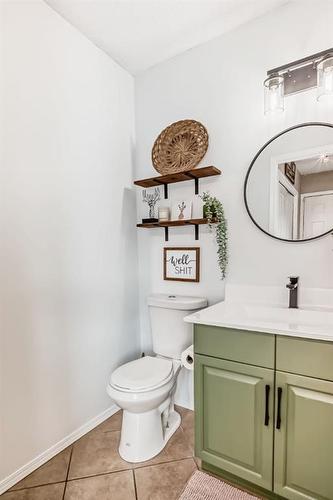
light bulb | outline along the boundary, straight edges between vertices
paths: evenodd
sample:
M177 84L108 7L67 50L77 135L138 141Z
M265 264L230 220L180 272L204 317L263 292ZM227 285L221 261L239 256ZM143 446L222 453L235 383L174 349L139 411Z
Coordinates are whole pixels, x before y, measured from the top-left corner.
M317 100L319 101L328 96L333 96L333 54L329 54L320 61L317 66L317 76L318 80L317 93Z
M273 74L267 78L264 82L264 108L265 114L278 111L284 111L284 77L277 74Z

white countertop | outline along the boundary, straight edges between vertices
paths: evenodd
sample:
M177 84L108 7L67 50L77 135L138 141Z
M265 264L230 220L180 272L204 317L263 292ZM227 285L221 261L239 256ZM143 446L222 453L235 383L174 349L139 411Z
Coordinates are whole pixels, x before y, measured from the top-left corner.
M229 301L224 301L185 317L185 321L189 323L215 326L246 330L258 332L327 341L333 342L333 309L328 307L318 306L305 306L298 309L291 309L277 305L272 305L256 303L240 303Z

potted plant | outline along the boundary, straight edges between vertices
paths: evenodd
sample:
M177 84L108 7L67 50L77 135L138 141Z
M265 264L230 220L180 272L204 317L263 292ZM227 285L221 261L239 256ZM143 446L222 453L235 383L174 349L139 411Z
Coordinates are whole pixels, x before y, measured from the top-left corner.
M220 200L215 197L211 196L209 192L204 192L201 198L203 201L203 216L208 219L209 228L212 230L214 224L216 233L216 240L218 247L217 253L218 255L218 262L221 273L221 277L223 280L226 276L226 272L228 260L227 243L227 222L225 218L223 206Z

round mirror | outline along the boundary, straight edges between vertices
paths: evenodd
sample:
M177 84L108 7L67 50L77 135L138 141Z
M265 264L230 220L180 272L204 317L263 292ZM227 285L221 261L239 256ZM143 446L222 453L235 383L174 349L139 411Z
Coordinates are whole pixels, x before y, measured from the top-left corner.
M254 158L247 172L244 188L244 196L246 207L250 217L257 227L272 237L287 241L304 241L314 239L329 233L333 231L333 125L325 123L305 123L288 129L274 137L261 148Z

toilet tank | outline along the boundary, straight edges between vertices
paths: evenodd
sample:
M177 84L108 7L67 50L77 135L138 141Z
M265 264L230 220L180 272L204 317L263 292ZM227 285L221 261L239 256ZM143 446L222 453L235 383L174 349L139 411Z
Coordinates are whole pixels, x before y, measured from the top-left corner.
M192 325L184 322L183 317L207 306L207 299L202 297L198 297L162 294L153 294L148 297L148 305L149 309L154 352L158 355L174 359L180 359L183 350L193 343L192 332Z

